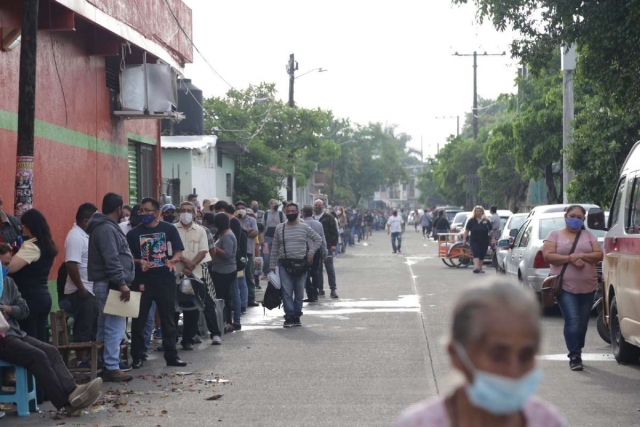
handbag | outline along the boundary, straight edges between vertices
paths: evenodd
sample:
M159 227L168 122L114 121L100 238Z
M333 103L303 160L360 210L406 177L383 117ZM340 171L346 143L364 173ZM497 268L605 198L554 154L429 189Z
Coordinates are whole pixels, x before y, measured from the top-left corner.
M301 259L288 259L287 257L285 239L285 231L286 223L282 229L282 237L283 243L284 259L280 260L282 266L289 275L296 277L302 276L304 274L309 270L309 265L307 261L306 257Z
M543 281L541 291L543 295L543 305L548 306L549 302L544 303L545 293L550 296L557 299L562 293L563 277L569 264L570 263L566 263L563 267L561 273L558 275L550 275ZM577 235L575 239L572 247L568 255L570 255L574 252L576 248L581 235L581 229Z

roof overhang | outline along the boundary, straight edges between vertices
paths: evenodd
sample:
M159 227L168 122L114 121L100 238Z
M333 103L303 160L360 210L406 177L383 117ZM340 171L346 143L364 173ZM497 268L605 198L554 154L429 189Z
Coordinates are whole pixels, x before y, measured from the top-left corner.
M161 145L162 149L181 149L198 150L199 152L203 152L210 148L215 148L219 143L216 135L195 135L191 136L161 136Z
M219 140L217 143L217 148L221 150L223 153L233 157L239 156L249 152L249 151L246 145L241 143L237 141L227 141Z

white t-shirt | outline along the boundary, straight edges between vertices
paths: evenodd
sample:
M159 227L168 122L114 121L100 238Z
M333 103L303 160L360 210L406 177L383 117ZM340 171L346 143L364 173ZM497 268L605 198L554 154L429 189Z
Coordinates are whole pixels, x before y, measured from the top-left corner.
M401 232L402 230L402 224L404 224L404 221L400 215L396 216L391 215L388 220L386 224L390 226L390 232L394 233L395 232Z
M88 247L89 237L87 233L75 223L73 227L69 232L65 241L65 262L73 262L77 263L81 280L86 290L94 295L93 288L93 282L89 281L87 269L88 263ZM78 289L68 275L64 290L65 295L76 292Z

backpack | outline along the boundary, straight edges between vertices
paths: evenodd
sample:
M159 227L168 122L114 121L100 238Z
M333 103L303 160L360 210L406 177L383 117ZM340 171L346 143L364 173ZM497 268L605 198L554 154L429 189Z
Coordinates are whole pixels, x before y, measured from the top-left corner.
M240 231L240 238L237 243L236 262L237 267L237 271L244 271L248 261L247 256L247 242L248 236L246 231L242 228Z
M280 308L282 301L281 292L270 282L269 282L265 291L262 304L264 308L271 310L275 308Z

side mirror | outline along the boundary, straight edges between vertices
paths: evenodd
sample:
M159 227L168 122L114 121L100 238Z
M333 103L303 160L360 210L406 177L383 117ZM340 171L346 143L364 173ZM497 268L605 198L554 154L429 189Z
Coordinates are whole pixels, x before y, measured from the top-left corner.
M601 230L605 231L607 230L605 222L605 215L604 210L598 207L589 209L587 217L587 224L590 229L595 230Z
M509 233L509 236L513 238L515 238L517 235L519 231L519 229L511 229Z
M511 247L511 243L509 239L503 239L498 241L498 247L506 249L508 249Z

